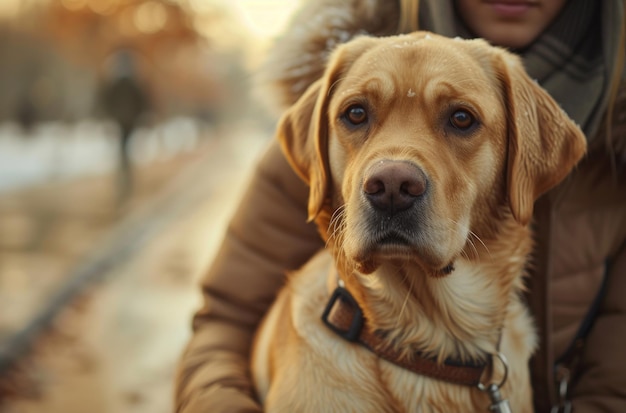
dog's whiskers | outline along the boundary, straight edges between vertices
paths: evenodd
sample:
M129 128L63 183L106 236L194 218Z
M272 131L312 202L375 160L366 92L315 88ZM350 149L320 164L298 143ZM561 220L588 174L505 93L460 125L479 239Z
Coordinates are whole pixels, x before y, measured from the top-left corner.
M491 252L490 252L488 247L476 233L472 231L468 228L467 233L466 241L470 247L471 247L476 259L480 256L477 246L473 239L476 239L484 248L487 253L491 256ZM457 233L460 233L461 224L453 219L449 218L448 219L453 225L451 230ZM468 259L470 259L469 255L464 251L462 251L461 255Z
M342 244L343 239L344 239L343 235L345 228L345 220L343 219L347 205L346 203L335 210L332 215L330 221L329 225L330 233L327 242L327 247L329 241L334 238L338 244Z
M474 242L472 239L471 234L470 235L466 240L469 245L472 249L474 257L472 258L478 258L479 254L478 255L478 251ZM462 254L463 256L468 259L471 259L471 256L470 258L469 253L464 250L463 249Z
M468 241L472 242L470 237L473 237L481 243L487 253L491 256L491 253L488 247L487 246L478 235L473 232L474 231L469 230L469 234Z
M453 224L450 230L456 233L457 234L461 234L461 229L460 231L461 224L457 221L453 219L449 218L448 217L448 221ZM474 244L471 240L470 238L466 238L466 240L472 248L474 251L474 255L475 253L477 257L478 256L478 252ZM461 255L467 259L470 259L469 255L464 251L466 250L462 250Z
M401 326L401 319L405 310L407 307L408 302L413 289L413 286L415 279L414 277L410 277L409 283L409 287L407 290L405 298L401 307L400 311L396 320L396 328ZM405 283L409 277L408 278L405 272L403 276Z
M328 89L327 94L327 96L330 96L333 88L340 83L346 80L347 79L352 78L359 79L358 77L354 76L345 76L339 78L332 83Z

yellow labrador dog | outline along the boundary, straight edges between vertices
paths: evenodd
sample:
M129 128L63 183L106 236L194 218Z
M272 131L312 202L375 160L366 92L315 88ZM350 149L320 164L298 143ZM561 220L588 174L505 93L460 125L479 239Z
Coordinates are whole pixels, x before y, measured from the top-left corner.
M424 32L388 38L358 38L336 49L324 74L284 116L279 127L279 139L292 167L310 185L309 218L316 221L329 247L298 272L292 273L260 328L253 348L252 371L258 395L267 412L477 412L494 411L532 412L532 397L527 364L537 342L530 317L522 301L525 267L532 244L528 226L536 197L562 181L586 151L584 135L542 88L527 76L518 58L483 41L450 39Z

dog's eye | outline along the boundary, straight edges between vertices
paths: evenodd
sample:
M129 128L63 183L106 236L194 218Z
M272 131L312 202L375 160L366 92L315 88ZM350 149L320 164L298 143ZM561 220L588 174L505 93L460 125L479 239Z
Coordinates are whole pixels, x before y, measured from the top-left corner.
M360 125L368 121L368 115L366 110L363 106L359 105L352 105L344 112L343 117L346 121L355 126Z
M453 127L462 131L466 131L474 125L476 121L473 115L466 110L460 109L454 112L450 117L450 123Z

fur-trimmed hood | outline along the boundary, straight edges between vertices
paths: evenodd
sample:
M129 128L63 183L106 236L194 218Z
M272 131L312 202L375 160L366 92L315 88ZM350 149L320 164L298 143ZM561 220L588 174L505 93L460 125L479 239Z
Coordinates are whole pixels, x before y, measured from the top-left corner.
M293 17L289 28L282 36L278 37L273 47L269 52L257 78L259 88L279 112L294 103L313 82L321 77L330 54L337 45L348 41L357 35L366 35L383 36L397 33L400 8L399 1L363 0L308 0Z

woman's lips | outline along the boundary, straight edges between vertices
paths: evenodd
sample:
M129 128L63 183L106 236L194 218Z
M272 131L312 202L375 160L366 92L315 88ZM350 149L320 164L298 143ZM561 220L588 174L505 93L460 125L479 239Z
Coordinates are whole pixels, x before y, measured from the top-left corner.
M503 2L494 1L492 2L488 2L494 12L499 16L505 18L519 18L523 16L533 5L532 3L524 2Z

